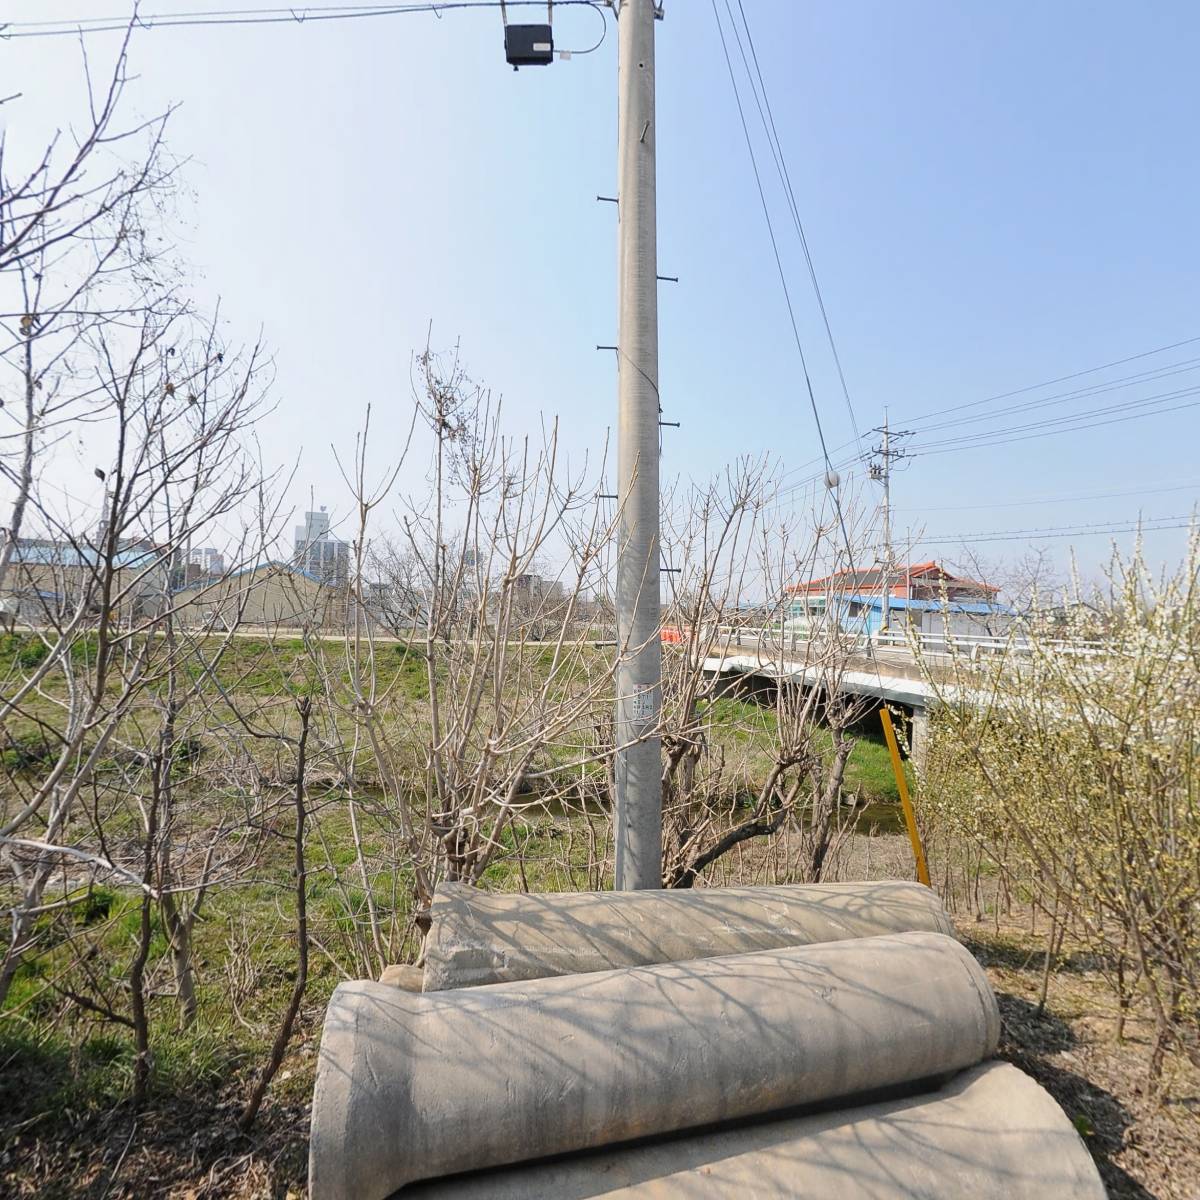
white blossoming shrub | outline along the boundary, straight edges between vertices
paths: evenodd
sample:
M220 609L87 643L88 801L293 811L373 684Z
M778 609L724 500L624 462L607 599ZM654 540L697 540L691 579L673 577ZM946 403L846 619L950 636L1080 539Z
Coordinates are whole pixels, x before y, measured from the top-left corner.
M1051 947L1067 930L1095 952L1097 964L1116 990L1122 1014L1139 991L1154 1015L1157 1033L1149 1067L1156 1079L1169 1046L1199 1058L1196 1036L1200 1007L1200 686L1200 538L1193 534L1185 561L1175 575L1156 579L1138 550L1129 560L1113 559L1107 593L1097 605L1068 607L1066 621L1047 629L1032 623L1013 635L1006 653L974 664L966 653L923 665L941 700L934 714L920 797L923 818L941 841L994 863L1008 895L1019 893L1050 919Z

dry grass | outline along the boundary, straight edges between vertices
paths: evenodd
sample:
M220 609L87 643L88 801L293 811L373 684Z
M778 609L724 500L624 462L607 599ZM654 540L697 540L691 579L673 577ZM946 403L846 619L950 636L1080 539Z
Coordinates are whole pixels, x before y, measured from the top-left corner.
M1093 1154L1112 1200L1196 1200L1200 1195L1200 1071L1180 1055L1167 1060L1165 1097L1154 1096L1147 1082L1147 1065L1153 1040L1153 1023L1145 1009L1132 1012L1120 1043L1115 1037L1117 1011L1111 992L1083 955L1067 955L1052 977L1045 1012L1036 1013L1044 946L1025 929L1002 924L999 933L967 917L959 921L960 934L986 968L999 999L1003 1023L1000 1054L1032 1075L1052 1094L1073 1121Z

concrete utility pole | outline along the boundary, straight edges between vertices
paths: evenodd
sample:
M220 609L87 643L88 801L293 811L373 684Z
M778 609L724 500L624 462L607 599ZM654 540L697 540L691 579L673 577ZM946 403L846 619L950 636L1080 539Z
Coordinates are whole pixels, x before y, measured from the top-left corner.
M890 627L890 576L893 559L890 513L890 439L887 412L886 407L882 431L883 488L882 509L882 524L884 548L882 622L881 631L888 631Z
M619 890L661 887L661 745L657 730L661 709L659 419L655 149L656 140L654 47L656 7L652 0L622 0L618 7L618 297L618 495L620 507L616 591L618 654L615 727L616 885Z
M905 450L892 448L892 438L886 408L883 425L872 432L881 433L881 445L875 452L882 461L871 464L870 471L871 478L882 484L881 516L883 548L881 560L882 588L882 616L881 633L890 628L890 590L891 574L894 564L894 555L892 543L890 499L891 460L905 457ZM894 436L904 438L910 436L910 431L901 431Z

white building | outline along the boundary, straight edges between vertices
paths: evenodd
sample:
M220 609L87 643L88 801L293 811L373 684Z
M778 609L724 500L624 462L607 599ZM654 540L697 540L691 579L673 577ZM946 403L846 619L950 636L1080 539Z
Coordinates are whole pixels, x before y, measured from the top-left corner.
M332 536L330 530L330 517L324 505L318 512L305 512L305 523L294 528L294 564L315 578L329 584L344 585L349 578L350 544Z
M188 556L188 565L198 567L202 576L217 576L223 574L225 570L225 561L222 552L212 547L192 548Z

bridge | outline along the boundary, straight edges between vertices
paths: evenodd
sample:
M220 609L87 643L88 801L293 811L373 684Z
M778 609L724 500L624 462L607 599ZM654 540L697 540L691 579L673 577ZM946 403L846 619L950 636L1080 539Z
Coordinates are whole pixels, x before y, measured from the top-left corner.
M914 760L919 761L925 749L929 707L950 694L958 701L974 702L973 692L954 681L959 667L1008 656L1018 661L1034 654L1031 639L1018 632L1004 638L973 635L953 636L929 632L881 632L871 635L836 632L832 635L811 636L785 628L720 625L702 630L702 670L717 676L754 678L806 687L835 687L839 692L864 697L907 709L912 717L911 747ZM1095 641L1041 639L1037 648L1064 655L1093 656L1102 652L1103 644Z

